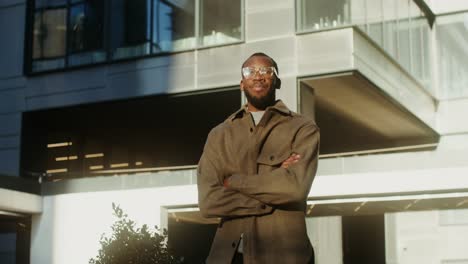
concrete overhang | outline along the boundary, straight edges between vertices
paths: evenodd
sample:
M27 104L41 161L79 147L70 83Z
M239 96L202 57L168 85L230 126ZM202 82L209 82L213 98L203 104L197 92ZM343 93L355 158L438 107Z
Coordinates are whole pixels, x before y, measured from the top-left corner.
M17 216L41 213L42 211L42 200L40 183L37 181L20 177L3 175L0 174L0 216Z
M468 167L459 167L457 168L447 168L383 172L377 172L328 175L317 175L315 179L308 197L306 213L308 217L325 216L371 215L402 212L459 209L468 209L468 180L467 175ZM196 204L184 207L168 207L168 218L172 221L199 224L216 224L220 220L216 218L203 218Z
M363 153L417 150L435 148L439 139L438 133L403 106L369 80L358 71L354 70L349 72L319 76L301 79L299 91L300 95L300 109L302 113L314 117L321 130L321 157L333 156L352 155Z
M426 194L398 195L384 195L372 197L343 198L319 200L314 199L307 202L306 217L332 216L347 216L370 215L376 215L390 213L395 213L419 211L462 209L468 208L468 192L454 192L452 193ZM168 215L168 220L177 222L196 224L218 224L221 219L215 218L204 218L201 214L197 207L190 210L179 210L175 209L170 211Z
M322 139L321 146L322 157L340 155L418 149L434 148L438 143L439 135L435 129L435 122L437 102L425 88L382 49L357 28L351 27L342 29L308 34L298 36L298 70L299 74L298 83L299 110L304 114L315 118L321 130Z
M0 215L6 215L29 214L37 214L42 212L42 196L35 194L0 188Z

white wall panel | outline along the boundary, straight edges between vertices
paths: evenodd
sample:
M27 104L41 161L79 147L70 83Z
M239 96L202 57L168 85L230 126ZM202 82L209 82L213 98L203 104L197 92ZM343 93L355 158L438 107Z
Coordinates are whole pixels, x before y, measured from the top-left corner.
M457 100L440 101L438 110L437 114L438 122L438 129L442 134L461 133L468 133L468 122L462 121L460 120L466 120L467 115L468 111L468 98L462 98Z
M449 263L464 263L460 260L468 259L468 226L440 226L439 219L439 213L442 211L433 211L410 212L398 213L392 213L387 215L386 220L391 216L395 224L390 227L396 234L395 240L392 246L396 246L397 250L397 254L398 264L411 264L428 263L432 264ZM449 210L454 212L458 210Z
M195 67L194 52L178 54L170 58L162 57L140 61L133 62L120 65L110 66L108 86L107 87L109 91L108 98L114 98L131 97L145 95L167 93L173 93L194 90L195 84Z
M294 0L245 0L246 10L247 13L258 12L267 9L277 9L294 8L295 2L294 4Z
M298 76L308 76L326 73L337 72L349 70L353 67L352 61L353 47L353 31L350 27L345 29L329 31L325 31L312 34L298 35L297 38L297 58Z
M240 56L243 58L242 61L249 57L252 54L256 52L263 52L272 57L277 63L279 67L279 73L280 77L285 77L291 75L296 75L297 71L296 44L296 40L294 36L289 37L285 37L268 40L254 42L243 44Z
M20 146L20 136L19 134L16 134L12 135L0 135L0 150L11 149L18 149Z
M425 1L429 3L429 5L433 12L437 14L453 12L464 10L468 10L468 1L464 0L427 0Z
M272 39L280 36L291 35L295 35L295 16L294 1L288 0L282 5L276 6L272 6L268 3L262 8L256 8L248 9L246 15L246 23L245 34L247 42L252 42L258 40Z
M376 172L347 173L332 175L318 175L314 180L310 194L313 199L325 197L337 197L349 195L364 196L382 194L391 194L396 195L404 193L435 191L451 191L461 189L468 189L468 179L466 176L468 173L468 167L447 168L396 171Z
M14 176L18 176L19 174L19 162L20 152L19 148L13 148L5 148L4 149L0 148L0 161L1 159L0 168L0 174L5 175Z
M440 255L441 259L450 259L454 260L459 259L468 259L468 225L459 225L457 226L445 226L439 227L438 233L440 236L438 240L438 245L440 249Z
M241 79L241 66L243 62L248 56L243 56L242 51L242 45L232 45L230 46L220 47L216 48L199 50L197 53L197 88L202 89L238 85Z
M94 87L90 88L87 88L83 90L77 90L57 93L41 95L31 96L26 97L26 106L28 110L36 110L48 108L69 106L73 105L89 103L94 102L101 100L106 99L106 95L104 87Z
M278 90L276 90L276 93L277 99L281 99L287 106L292 111L296 112L298 111L297 106L297 80L294 75L291 77L283 77L281 78L282 84L281 88Z
M17 112L15 113L0 114L0 135L11 134L19 134L21 130L21 113Z
M445 135L440 138L438 149L441 150L448 150L446 151L455 150L463 151L464 149L468 149L468 132L463 134Z
M462 149L442 147L433 151L405 152L397 153L377 154L362 156L357 156L330 158L320 160L318 171L318 175L329 175L355 173L384 172L405 171L443 168L453 167L451 168L464 167L468 165L468 149ZM451 143L456 145L456 142Z
M110 226L116 219L113 215L111 204L116 202L140 228L143 223L152 226L161 224L160 206L171 205L192 204L197 203L197 192L196 185L186 186L115 191L67 194L44 197L43 213L33 218L31 245L31 264L78 264L87 263L91 257L95 257L100 246L99 239L103 233L111 234Z
M26 12L25 4L18 1L2 1L3 8L1 5L0 8L0 31L2 38L0 52L0 80L6 77L21 76L23 71L23 55L25 24L25 10Z
M0 210L8 211L13 212L34 214L35 213L40 213L42 210L42 197L39 195L22 192L0 188Z
M30 97L41 96L52 96L55 94L61 94L76 91L82 91L88 89L94 89L97 87L105 87L107 72L105 68L101 67L102 68L90 68L82 70L76 70L63 73L59 73L36 76L28 78L27 83L26 96Z
M15 89L24 88L26 85L26 77L24 76L19 76L17 77L9 77L5 79L0 79L0 91L5 90Z
M333 216L331 217L318 217L306 218L307 232L313 246L315 254L315 263L320 264L343 264L343 251L342 247L343 243L342 234L342 224L341 217L337 216Z
M5 113L9 113L23 111L25 110L24 88L21 87L17 87L17 88L5 90L0 90L0 114Z

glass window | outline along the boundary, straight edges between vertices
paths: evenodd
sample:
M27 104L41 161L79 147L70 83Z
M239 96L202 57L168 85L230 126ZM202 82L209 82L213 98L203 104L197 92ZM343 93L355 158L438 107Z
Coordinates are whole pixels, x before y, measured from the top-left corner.
M384 1L384 7L385 12L383 12L383 47L393 58L397 59L397 48L398 44L397 39L398 41L397 35L398 31L397 26L398 17L397 16L397 5L396 1Z
M47 175L45 180L84 177L142 172L151 173L155 168L192 165L196 165L201 155L207 134L214 126L240 107L241 98L239 90L235 88L207 93L183 95L168 95L154 96L130 100L90 104L64 108L30 112L23 114L21 162L23 176L40 174ZM212 109L218 109L213 117Z
M367 0L366 7L367 19L368 27L368 33L371 38L381 46L382 46L383 42L383 9L381 0Z
M33 33L33 50L32 55L36 63L33 67L41 70L44 69L50 69L59 68L64 66L64 58L66 47L66 32L67 28L66 23L66 9L62 8L58 8L56 9L50 9L39 11L35 13Z
M105 60L106 56L103 45L104 25L104 6L103 1L97 0L88 0L74 5L70 8L69 27L69 48L70 52L69 59L69 65L79 65L100 62Z
M38 8L49 7L47 8L53 7L62 6L66 5L67 1L65 0L35 0L35 7Z
M366 0L353 0L349 3L351 3L351 12L350 10L351 16L351 24L356 25L358 25L361 30L365 32L367 32L366 22L366 11L367 7Z
M437 52L436 63L438 69L440 97L445 99L466 96L468 95L468 64L468 53L467 49L468 45L468 13L462 13L460 14L455 14L438 17L436 23L436 34Z
M241 40L241 1L231 1L207 0L202 0L202 8L200 25L201 37L201 44L204 46L214 45L239 41ZM239 12L234 11L239 9Z
M29 5L34 9L30 24L31 32L30 59L29 71L37 72L122 59L139 57L154 54L193 49L204 46L211 46L241 41L243 36L242 27L243 23L242 6L243 0L222 1L208 0L114 0L110 1L98 0L30 0ZM348 0L333 0L337 1L350 1Z
M111 3L111 28L110 41L112 58L116 59L139 56L145 55L150 53L150 29L151 25L150 18L150 0L113 0Z
M325 28L331 28L341 24L341 20L346 24L353 25L358 27L379 46L381 47L401 65L407 72L411 74L422 83L425 88L432 92L430 73L430 30L426 18L414 1L410 0L394 0L390 1L382 0L335 0L331 1L323 0L296 0L297 27L299 31L312 30L319 30Z
M317 30L341 26L349 24L350 10L350 0L301 0L298 4L301 13L298 16L298 28L301 30Z
M429 67L430 63L429 58L430 58L429 49L430 51L429 33L430 29L426 19L415 3L411 1L410 4L410 16L411 54L411 71L412 75L418 79L427 89L431 90L431 85L429 73L430 71Z
M155 1L154 10L155 8L155 25L157 25L153 38L156 48L159 48L154 51L174 51L196 48L195 27L195 1L191 0L162 0L160 1Z
M397 0L398 16L398 57L397 59L402 66L407 70L410 71L410 35L409 31L410 27L409 14L409 4L408 0Z

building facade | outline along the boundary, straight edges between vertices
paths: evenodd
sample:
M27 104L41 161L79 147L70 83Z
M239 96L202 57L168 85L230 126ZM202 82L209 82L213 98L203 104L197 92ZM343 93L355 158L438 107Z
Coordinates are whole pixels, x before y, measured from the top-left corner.
M100 235L111 232L112 203L118 204L138 224L156 225L168 229L170 242L187 263L199 263L206 255L218 220L201 218L197 206L196 168L208 131L246 102L239 90L240 65L252 52L266 52L278 62L282 88L276 94L293 110L315 118L321 130L321 152L318 172L308 199L307 220L309 236L316 251L316 264L380 263L395 264L468 264L468 124L463 117L468 110L468 2L463 0L190 0L5 0L0 2L0 234L0 262L41 264L86 263L98 253Z

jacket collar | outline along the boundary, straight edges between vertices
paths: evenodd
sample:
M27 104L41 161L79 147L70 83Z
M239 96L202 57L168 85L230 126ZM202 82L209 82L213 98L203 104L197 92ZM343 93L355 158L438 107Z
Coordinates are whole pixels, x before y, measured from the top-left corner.
M281 100L277 100L274 105L267 107L265 111L276 111L281 113L285 115L291 115L291 112L287 107ZM245 105L233 114L230 116L229 120L233 121L235 119L243 116L244 114L245 113L249 113L248 108L246 103Z

